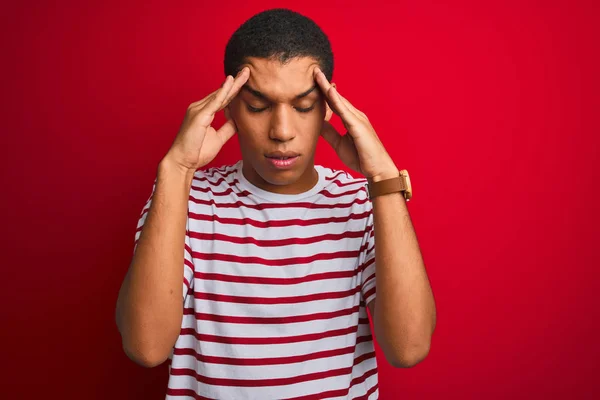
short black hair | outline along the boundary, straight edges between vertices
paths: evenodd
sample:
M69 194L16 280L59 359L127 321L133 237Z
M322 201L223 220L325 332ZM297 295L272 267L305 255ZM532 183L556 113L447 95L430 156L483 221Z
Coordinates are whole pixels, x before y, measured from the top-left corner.
M275 58L284 63L292 59L300 57L311 57L318 61L321 69L327 78L331 81L333 73L333 55L329 40L321 28L311 19L291 10L278 8L265 11L255 15L241 25L233 34L226 45L224 61L225 75L235 76L249 57L266 58L266 59Z

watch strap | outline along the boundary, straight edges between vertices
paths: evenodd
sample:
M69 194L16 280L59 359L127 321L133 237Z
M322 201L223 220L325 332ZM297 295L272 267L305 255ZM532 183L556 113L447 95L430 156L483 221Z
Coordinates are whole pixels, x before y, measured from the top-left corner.
M400 176L375 182L369 182L367 186L370 199L372 199L378 196L399 192L404 192L407 190L407 186L403 176L399 175Z

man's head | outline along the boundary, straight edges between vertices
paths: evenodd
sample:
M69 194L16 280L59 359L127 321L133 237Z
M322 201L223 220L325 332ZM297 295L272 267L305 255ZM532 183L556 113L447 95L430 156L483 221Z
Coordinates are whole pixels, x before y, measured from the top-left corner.
M326 105L325 100L314 79L314 68L319 67L330 81L333 71L333 56L328 38L312 20L292 11L281 9L275 9L258 14L247 21L233 34L227 45L225 55L225 74L234 76L245 67L250 68L250 77L241 92L230 104L227 111L237 126L244 164L244 174L253 184L268 190L284 193L294 193L306 190L316 183L316 175L313 167L315 150L324 120L329 118L331 112ZM298 154L290 166L283 165L291 161L281 161L276 159L283 155L277 152Z

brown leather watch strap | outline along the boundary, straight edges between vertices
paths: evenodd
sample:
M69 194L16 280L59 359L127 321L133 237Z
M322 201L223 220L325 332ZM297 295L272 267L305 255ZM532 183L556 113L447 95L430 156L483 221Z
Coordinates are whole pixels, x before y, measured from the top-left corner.
M383 195L393 193L406 191L407 188L404 179L400 176L389 179L383 180L376 182L368 182L368 190L370 199Z

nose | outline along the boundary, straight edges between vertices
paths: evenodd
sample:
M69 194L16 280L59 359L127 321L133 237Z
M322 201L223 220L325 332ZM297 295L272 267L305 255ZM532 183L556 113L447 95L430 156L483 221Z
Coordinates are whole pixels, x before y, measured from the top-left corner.
M292 121L291 108L285 105L278 105L272 113L269 137L273 140L281 142L287 142L295 137Z

